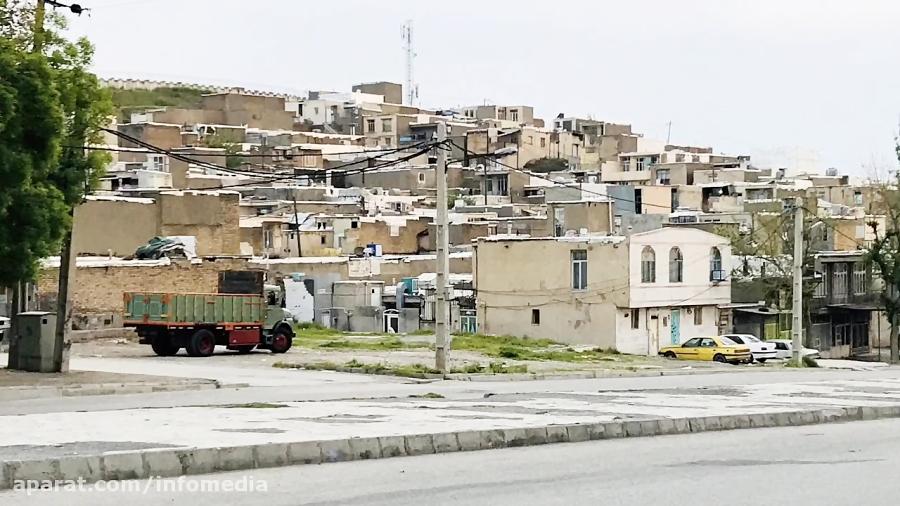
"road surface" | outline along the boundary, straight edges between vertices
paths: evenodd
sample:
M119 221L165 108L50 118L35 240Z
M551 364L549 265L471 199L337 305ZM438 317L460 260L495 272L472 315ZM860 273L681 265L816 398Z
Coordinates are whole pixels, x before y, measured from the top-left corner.
M149 484L147 492L39 491L29 495L24 491L0 491L0 505L123 505L189 504L193 506L210 506L222 504L279 506L283 505L428 506L481 504L529 506L568 505L710 505L749 506L789 504L795 506L850 505L895 505L899 493L893 479L900 464L900 420L883 420L879 421L773 429L760 429L557 445L258 470L191 477L180 485L176 478ZM254 487L256 492L188 492L193 487ZM129 483L145 486L147 482L119 482L119 487Z

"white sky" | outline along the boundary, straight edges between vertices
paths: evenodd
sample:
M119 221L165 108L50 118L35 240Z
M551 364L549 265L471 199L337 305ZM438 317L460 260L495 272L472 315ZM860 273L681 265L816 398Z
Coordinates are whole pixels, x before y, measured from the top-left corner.
M348 91L353 83L380 80L405 81L401 26L405 19L414 20L417 58L415 71L423 107L447 107L488 102L535 105L537 115L549 121L559 113L634 124L635 131L664 140L668 120L672 122L672 143L708 145L730 154L751 154L756 164L824 168L832 166L861 177L897 167L892 145L900 114L900 2L889 0L627 0L543 1L523 0L389 1L193 0L81 0L91 15L72 20L72 33L88 35L97 47L95 71L103 77L140 77L265 88L298 93L309 88Z

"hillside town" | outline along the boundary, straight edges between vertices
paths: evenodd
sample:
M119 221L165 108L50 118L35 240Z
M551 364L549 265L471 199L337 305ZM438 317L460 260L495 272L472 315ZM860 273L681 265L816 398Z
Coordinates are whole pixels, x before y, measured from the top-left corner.
M324 506L777 505L897 504L891 474L900 460L900 259L900 140L896 120L900 4L865 0L849 5L807 0L792 2L529 2L387 3L122 0L0 0L0 504Z
M784 167L756 167L749 155L719 153L710 146L679 146L645 137L633 125L560 114L548 120L537 118L529 105L484 105L432 111L404 104L402 84L383 82L357 84L342 92L314 91L302 97L233 88L208 89L195 84L109 79L103 83L121 96L165 97L166 90L187 90L191 105L124 107L105 132L105 144L90 147L113 155L99 185L74 212L73 243L77 264L73 316L76 330L112 334L123 327L123 293L143 290L215 293L219 271L263 269L269 282L287 285L285 306L296 320L348 332L412 333L434 329L436 292L436 150L447 150L450 331L553 339L571 345L589 345L631 354L654 355L693 336L747 333L766 339L791 338L790 267L793 216L789 208L797 198L807 213L809 323L804 344L827 358L866 357L888 343L889 324L875 294L871 269L863 260L864 250L886 223L877 185L827 169L821 174L788 172ZM46 259L28 309L53 308L59 260ZM183 246L148 260L134 255L153 238L167 238ZM446 125L448 143L437 147L437 126Z

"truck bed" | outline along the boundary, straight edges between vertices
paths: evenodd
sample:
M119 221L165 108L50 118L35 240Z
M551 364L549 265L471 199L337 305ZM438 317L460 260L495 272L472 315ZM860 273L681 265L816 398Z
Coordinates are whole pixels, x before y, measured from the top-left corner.
M261 325L265 314L265 300L259 295L185 293L126 292L124 296L125 310L124 319L127 326L144 325L215 324L220 325Z

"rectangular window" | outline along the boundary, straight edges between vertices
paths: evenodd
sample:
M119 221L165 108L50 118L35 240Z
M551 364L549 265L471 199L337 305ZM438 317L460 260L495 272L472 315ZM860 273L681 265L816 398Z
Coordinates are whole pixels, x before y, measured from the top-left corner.
M694 325L699 326L703 324L703 310L702 306L698 306L694 308L693 317Z
M622 162L622 170L623 172L627 172L630 171L630 160L628 159L624 159Z
M320 236L320 242L322 245L326 244L326 236L322 235L324 236Z
M572 275L572 286L573 290L585 290L587 287L587 250L573 250L571 253Z
M526 144L531 145L535 144L534 143L534 137L530 135L526 137Z
M630 321L632 329L640 329L640 309L631 309L630 314Z
M392 119L382 119L381 123L382 131L382 132L387 133L392 132Z
M848 264L844 263L836 263L833 268L832 287L833 285L832 297L834 302L846 302L849 293L848 286Z
M645 159L643 158L637 158L636 163L636 171L643 171L645 168Z
M677 153L675 156L675 162L678 163L683 163L685 159L685 155L681 153Z
M657 184L662 185L670 185L670 169L657 169Z
M510 119L513 121L518 121L518 111L517 109L513 109L511 110L510 111Z
M540 310L538 309L532 309L531 314L531 324L534 325L540 325Z
M574 157L578 157L579 155L579 146L577 145L572 145L572 156Z
M546 146L546 139L542 137L540 140L540 147L543 148Z
M853 279L853 291L854 295L865 295L867 291L867 274L865 266L862 262L854 264Z
M366 129L367 133L370 133L375 131L375 120L373 119L368 119L366 122Z

